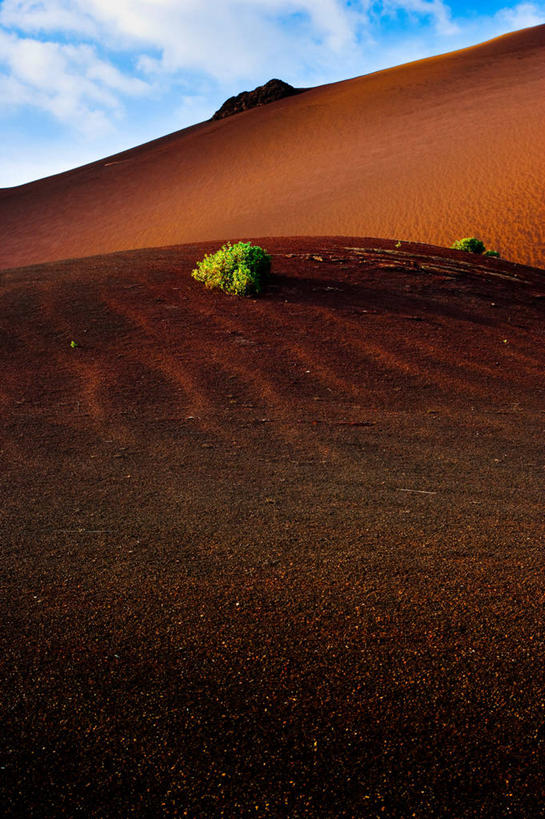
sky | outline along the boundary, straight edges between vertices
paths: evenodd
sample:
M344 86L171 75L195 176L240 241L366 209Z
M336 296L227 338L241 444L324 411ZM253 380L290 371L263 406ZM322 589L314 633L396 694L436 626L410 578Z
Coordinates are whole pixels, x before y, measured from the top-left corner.
M207 0L0 0L0 188L17 185L102 158L209 118L228 97L277 77L301 88L342 80L475 44L508 32L545 22L545 0L530 2L483 0L476 5L459 0Z

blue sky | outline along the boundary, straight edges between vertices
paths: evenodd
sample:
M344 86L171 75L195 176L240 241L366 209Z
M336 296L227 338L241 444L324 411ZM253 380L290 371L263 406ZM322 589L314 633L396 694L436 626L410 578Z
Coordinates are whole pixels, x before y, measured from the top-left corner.
M0 154L0 188L16 185L91 161L209 118L227 97L277 77L301 87L337 81L416 59L465 47L510 31L545 22L545 0L526 2L485 0L476 7L461 0L233 0L0 0L0 124L3 142Z

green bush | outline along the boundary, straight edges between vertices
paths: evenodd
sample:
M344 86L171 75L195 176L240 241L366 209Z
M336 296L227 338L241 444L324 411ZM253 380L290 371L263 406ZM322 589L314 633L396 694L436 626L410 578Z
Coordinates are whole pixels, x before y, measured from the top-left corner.
M461 250L471 252L477 254L483 254L485 250L485 246L482 241L474 237L468 237L455 241L451 247L453 249Z
M270 273L271 259L268 253L259 246L254 246L249 243L239 242L232 246L229 242L213 254L205 256L203 260L197 263L197 267L192 272L193 278L204 283L206 287L213 288L218 287L226 292L243 296L258 295L262 290Z
M485 251L483 255L486 257L495 257L500 258L500 253L495 250L489 249Z

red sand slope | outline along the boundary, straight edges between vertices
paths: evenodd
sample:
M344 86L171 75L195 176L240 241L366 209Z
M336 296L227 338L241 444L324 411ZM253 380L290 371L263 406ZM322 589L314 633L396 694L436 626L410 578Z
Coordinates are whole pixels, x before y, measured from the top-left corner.
M354 238L269 240L275 278L261 300L243 300L207 291L189 277L193 266L210 245L132 252L8 271L0 276L0 498L0 800L3 816L174 817L460 817L541 816L544 800L545 733L543 452L545 273L450 251Z
M449 245L457 237L476 234L511 260L545 266L545 212L543 203L545 107L544 58L545 25L511 34L472 48L328 86L220 121L204 123L108 159L61 175L0 193L0 267L114 251L228 237L288 235L372 235Z

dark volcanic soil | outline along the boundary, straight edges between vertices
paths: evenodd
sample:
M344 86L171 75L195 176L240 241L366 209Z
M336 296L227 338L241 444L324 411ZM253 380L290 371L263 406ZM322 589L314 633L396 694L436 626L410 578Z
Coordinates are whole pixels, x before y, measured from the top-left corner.
M210 246L187 246L112 255L9 271L1 276L1 601L2 723L0 746L1 805L7 816L292 816L539 816L543 811L545 765L543 482L545 272L434 248L369 239L304 239L263 240L273 257L274 280L262 300L244 300L205 290L190 278L191 268Z

